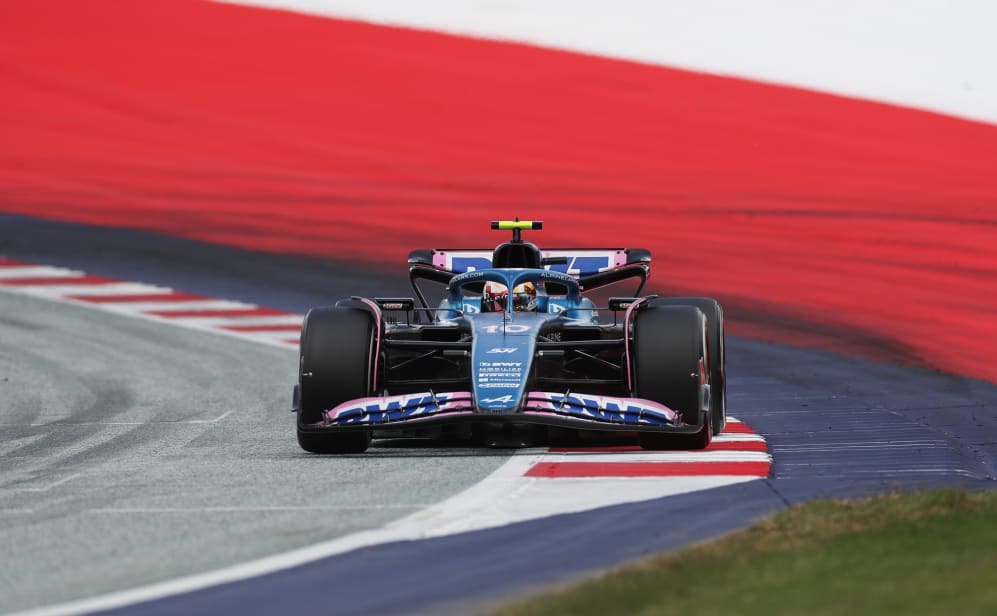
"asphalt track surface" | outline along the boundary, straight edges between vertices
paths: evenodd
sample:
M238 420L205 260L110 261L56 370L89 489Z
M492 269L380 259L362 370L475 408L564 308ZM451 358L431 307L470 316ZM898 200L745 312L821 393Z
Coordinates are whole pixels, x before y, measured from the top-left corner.
M380 446L361 460L308 456L297 450L287 405L294 369L294 352L3 294L0 327L1 424L0 533L6 557L0 561L0 611L19 610L210 569L376 526L462 489L500 465L507 455L501 451ZM773 478L681 496L528 522L442 538L370 547L267 576L118 610L128 614L305 611L348 613L466 612L552 582L568 580L649 553L712 537L788 504L822 496L855 496L896 486L953 484L990 489L997 474L997 386L981 381L799 348L734 338L729 341L730 409L766 436L774 457ZM277 257L135 231L90 227L0 215L0 254L22 260L76 267L100 275L133 279L295 311L350 293L402 292L403 280L345 268L333 262Z

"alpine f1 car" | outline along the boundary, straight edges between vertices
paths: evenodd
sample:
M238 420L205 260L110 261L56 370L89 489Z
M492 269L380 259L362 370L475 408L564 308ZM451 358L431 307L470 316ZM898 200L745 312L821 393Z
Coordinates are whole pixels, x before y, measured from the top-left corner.
M725 427L724 313L716 300L707 298L666 298L641 294L650 272L650 251L643 249L541 249L522 239L522 230L541 230L541 221L492 221L492 229L511 230L513 238L491 250L415 250L408 256L413 298L350 298L308 311L301 330L299 379L293 393L300 447L313 453L358 453L366 450L374 437L440 436L463 431L487 444L522 443L522 434L578 434L578 430L633 435L644 449L703 448ZM608 299L598 308L589 292L628 280L637 284L636 293ZM427 284L438 283L443 293L439 304L430 305L425 292Z

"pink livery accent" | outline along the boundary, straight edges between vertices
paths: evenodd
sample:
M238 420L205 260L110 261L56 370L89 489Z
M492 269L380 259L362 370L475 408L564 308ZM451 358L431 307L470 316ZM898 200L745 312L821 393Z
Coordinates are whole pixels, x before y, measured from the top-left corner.
M347 401L325 412L325 420L327 424L347 425L358 424L380 424L403 420L408 421L427 418L442 414L469 413L474 411L472 394L468 392L447 392L441 393L425 392L414 394L363 398Z
M447 261L447 255L445 251L435 250L433 253L433 266L440 269L449 269Z
M373 311L375 315L376 337L374 363L373 361L372 389L375 393L377 390L377 378L379 359L379 353L381 338L381 325L382 321L380 308L376 303L369 299L360 297L358 299L370 307Z
M528 392L523 410L525 414L560 415L611 423L628 423L646 425L673 425L681 422L679 413L657 402L640 398L627 398L579 393L571 393L537 392Z
M628 390L633 391L634 386L632 372L632 364L629 346L631 319L631 315L635 308L641 304L647 301L647 298L640 298L628 307L625 313L624 320L625 359L627 370L627 384Z

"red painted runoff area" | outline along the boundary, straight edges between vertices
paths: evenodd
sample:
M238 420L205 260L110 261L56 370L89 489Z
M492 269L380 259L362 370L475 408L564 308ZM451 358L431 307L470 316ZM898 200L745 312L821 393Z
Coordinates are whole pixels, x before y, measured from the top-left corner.
M152 293L148 294L134 294L112 295L84 296L69 296L73 299L94 303L109 303L148 302L185 302L210 300L210 298L198 295L183 293Z
M412 247L492 246L503 238L487 229L487 220L516 216L545 220L545 230L526 236L549 246L645 246L655 253L654 288L660 292L716 295L727 305L730 331L917 363L997 382L997 126L808 91L539 48L191 0L36 0L4 3L0 19L0 211L99 225L131 227L257 250L330 257L352 266L402 272Z

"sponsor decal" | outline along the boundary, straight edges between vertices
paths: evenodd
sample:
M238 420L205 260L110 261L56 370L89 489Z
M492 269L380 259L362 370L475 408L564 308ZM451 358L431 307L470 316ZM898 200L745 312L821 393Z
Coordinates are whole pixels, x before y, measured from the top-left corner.
M579 256L569 256L568 263L548 266L549 270L573 276L578 276L592 274L610 269L614 265L613 258L613 253L608 253L604 254Z
M486 352L489 354L510 354L515 352L519 349L517 347L509 348L495 347Z
M530 330L529 326L509 323L511 324L497 325L490 325L483 328L486 333L493 334L500 333L498 332L515 334L528 332Z
M478 363L477 378L478 388L512 388L517 387L522 383L524 362L486 361L482 361ZM498 354L502 354L517 350L500 348Z
M326 416L329 421L336 424L345 425L364 423L380 423L431 415L463 407L469 407L471 399L469 392L461 393L445 393L434 395L430 393L380 398L368 398L347 402L327 412Z
M448 270L459 273L464 272L471 272L482 269L486 269L491 267L491 256L453 256L448 258Z
M547 280L558 280L569 284L575 281L574 277L560 272L552 271L547 271L540 274L540 278Z
M674 424L678 415L673 411L650 401L583 394L564 394L544 392L531 392L528 397L528 405L531 410L541 410L581 418L614 423L627 423L661 425Z

